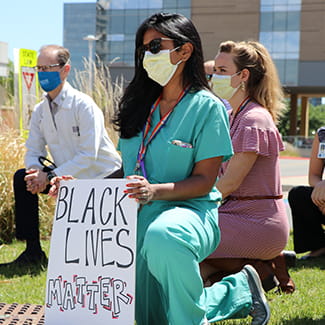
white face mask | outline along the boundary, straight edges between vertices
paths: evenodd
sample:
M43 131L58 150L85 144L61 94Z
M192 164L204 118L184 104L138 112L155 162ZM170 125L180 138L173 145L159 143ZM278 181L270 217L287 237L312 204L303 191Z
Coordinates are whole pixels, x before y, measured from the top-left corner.
M213 74L211 81L212 87L212 89L216 95L223 99L229 100L235 93L239 88L239 85L236 89L231 86L231 78L236 75L240 73L241 71L238 72L232 75L223 75Z
M147 72L149 77L153 80L158 83L162 86L164 86L170 81L174 74L178 66L182 61L182 60L175 64L175 65L171 63L170 58L170 53L176 50L178 47L171 50L161 50L158 54L153 54L149 51L146 51L144 56L143 63L144 68Z

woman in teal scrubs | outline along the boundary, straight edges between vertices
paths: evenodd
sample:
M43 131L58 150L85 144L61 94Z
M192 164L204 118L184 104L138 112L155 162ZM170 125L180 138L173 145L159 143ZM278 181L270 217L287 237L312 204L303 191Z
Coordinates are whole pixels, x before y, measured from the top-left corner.
M236 274L228 277L208 288L204 288L199 269L199 263L215 249L220 240L217 205L222 196L214 187L221 162L230 159L232 152L227 115L222 102L211 93L204 74L202 49L199 35L190 20L181 15L158 13L145 20L139 28L136 37L135 74L120 103L118 113L114 122L120 133L119 149L122 154L124 173L130 181L127 186L127 194L139 202L137 233L136 320L138 325L190 325L199 325L224 319L245 317L251 313L254 324L266 324L269 318L269 309L254 269L248 267Z

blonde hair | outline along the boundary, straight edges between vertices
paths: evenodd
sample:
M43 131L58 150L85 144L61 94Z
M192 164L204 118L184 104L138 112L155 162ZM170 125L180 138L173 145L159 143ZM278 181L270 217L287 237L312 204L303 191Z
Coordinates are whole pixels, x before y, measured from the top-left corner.
M233 55L233 60L239 71L245 69L249 69L250 74L249 78L245 86L249 97L255 100L259 104L267 109L270 113L274 121L277 122L285 108L284 96L282 88L275 65L267 49L260 43L256 41L245 41L239 42L227 41L220 44L219 48L219 52L229 53Z

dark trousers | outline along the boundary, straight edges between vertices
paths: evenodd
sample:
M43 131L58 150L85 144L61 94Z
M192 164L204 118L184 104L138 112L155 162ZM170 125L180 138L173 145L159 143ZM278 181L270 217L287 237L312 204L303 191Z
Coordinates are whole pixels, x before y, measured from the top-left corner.
M316 250L325 247L325 233L322 227L325 223L325 215L323 215L315 204L311 201L311 194L314 188L307 186L299 186L292 188L289 192L288 199L292 214L293 224L294 248L295 252L300 253Z
M13 184L14 189L15 205L15 214L16 232L16 236L18 239L31 240L39 240L39 222L38 199L38 194L33 194L26 189L26 183L24 179L26 175L26 169L21 169L16 171L14 175ZM41 193L47 194L49 189L49 185L46 190Z

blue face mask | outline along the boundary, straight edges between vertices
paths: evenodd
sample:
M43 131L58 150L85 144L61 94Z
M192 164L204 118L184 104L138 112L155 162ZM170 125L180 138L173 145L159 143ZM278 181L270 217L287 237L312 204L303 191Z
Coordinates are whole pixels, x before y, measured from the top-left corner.
M38 72L38 77L40 85L43 90L47 92L51 91L57 88L61 83L60 73L57 71L50 71L52 72L45 71L42 71Z

